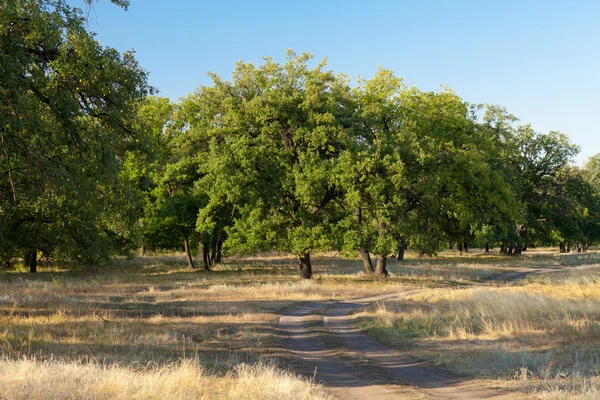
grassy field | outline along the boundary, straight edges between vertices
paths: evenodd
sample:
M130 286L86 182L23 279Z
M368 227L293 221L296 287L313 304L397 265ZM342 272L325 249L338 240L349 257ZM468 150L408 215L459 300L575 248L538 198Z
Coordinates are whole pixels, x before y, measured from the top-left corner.
M425 289L407 302L388 302L360 313L360 322L372 335L395 346L413 345L415 355L429 357L462 373L505 379L527 392L554 393L597 393L598 381L600 321L600 256L596 253L559 257L547 252L531 252L521 259L472 254L443 253L437 258L418 258L409 253L405 263L390 262L391 279L379 280L362 276L360 262L329 255L314 260L315 280L300 281L294 258L273 255L244 259L231 259L211 272L187 269L183 256L178 255L116 260L96 271L69 271L53 265L34 275L17 271L0 273L0 398L154 398L168 392L172 398L244 398L319 399L328 397L311 379L291 373L294 363L283 346L276 321L280 312L299 302L328 299L341 300L404 290L411 286ZM558 273L532 278L517 286L455 289L479 283L504 272L523 267L575 265L589 264Z
M401 300L389 301L367 309L357 315L361 325L370 335L395 347L444 366L462 375L504 380L507 388L533 394L545 398L600 398L600 253L594 252L586 254L555 255L551 257L543 253L523 260L525 265L565 267L558 271L530 277L514 285L481 286L461 290L430 288L408 296Z

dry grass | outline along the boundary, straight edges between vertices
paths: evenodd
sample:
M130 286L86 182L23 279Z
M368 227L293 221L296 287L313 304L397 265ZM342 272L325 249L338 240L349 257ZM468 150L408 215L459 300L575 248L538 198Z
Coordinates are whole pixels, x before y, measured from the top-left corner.
M176 390L178 379L184 380L182 390L164 398L312 398L323 398L313 390L315 386L264 363L265 359L279 359L285 366L290 355L281 345L276 320L283 309L301 301L349 298L395 290L399 282L380 282L362 278L354 269L346 272L347 263L331 268L329 272L312 281L299 280L295 264L270 262L262 264L256 261L222 265L211 273L186 269L183 257L151 257L128 261L119 259L97 272L78 271L69 272L57 267L45 268L37 275L10 272L0 273L0 356L5 357L0 363L0 397L34 398L43 396L35 390L49 387L45 379L63 379L54 392L47 392L44 397L64 398L64 393L73 392L72 398L86 397L91 398L114 397L113 393L124 393L122 397L148 398L153 391L137 384L123 391L120 387L132 381L148 382L149 388L167 385L167 379L175 382L165 393ZM199 385L205 387L195 396L185 394L198 389ZM180 362L192 357L198 365ZM2 372L14 369L22 371L18 374ZM114 387L105 383L115 379ZM107 392L95 392L104 387Z
M426 289L403 300L386 302L359 315L362 324L373 335L394 345L413 349L414 355L428 358L462 374L497 379L506 379L512 388L550 398L597 398L600 391L600 265L589 264L543 275L533 276L516 286L480 287L461 290L443 289ZM536 259L538 265L572 265L574 255L551 260ZM587 260L598 262L598 253L585 256Z
M289 365L290 355L282 346L276 322L281 311L302 301L355 298L403 290L407 285L440 286L471 284L520 266L557 266L595 260L587 255L556 256L541 252L532 257L500 258L473 252L468 254L444 253L438 258L420 258L409 252L405 263L389 262L390 279L379 280L364 276L359 262L330 255L314 259L315 279L307 282L299 279L295 259L280 254L262 258L232 260L209 273L186 269L183 255L147 257L129 261L120 259L96 271L71 271L59 266L43 267L37 276L21 272L0 272L0 375L0 398L34 398L43 396L37 390L50 387L45 379L57 381L55 398L64 398L69 390L73 398L114 398L114 393L129 398L151 398L167 392L178 398L322 398L315 385L264 362L271 359L280 360L280 365ZM588 337L587 345L592 345L595 325L590 322L599 301L594 266L584 272L555 276L559 281L546 281L547 277L531 278L526 286L502 289L450 291L436 290L411 298L410 309L397 308L393 303L377 312L377 325L405 340L416 333L430 345L450 347L459 342L460 352L442 351L448 361L453 353L465 358L468 365L472 353L503 354L506 371L523 374L520 368L525 365L527 371L536 374L545 356L536 352L542 341L552 339L544 351L554 351L554 360L575 354L585 385L596 388L589 366L597 362L570 350L558 351L562 340L571 343L577 338ZM460 323L466 312L474 312L473 304L488 304L493 308L500 290L508 305L530 302L538 307L560 309L543 321L560 325L560 329L547 334L545 325L520 325L501 316L495 316L509 333L503 334L495 327L486 328L482 321L462 325L435 310L461 303ZM528 364L521 363L522 357L513 349L524 349L532 361ZM409 328L397 323L401 314L407 323L411 321L423 329ZM571 392L572 379L565 379L565 384L553 390ZM561 285L562 298L551 296L551 287ZM559 372L558 361L553 361L552 373ZM283 387L277 388L261 382L265 379ZM529 307L530 316L538 315L535 307ZM515 329L530 334L517 336ZM51 398L53 393L45 392L44 397ZM574 303L563 307L564 300Z
M330 399L318 386L307 380L269 364L261 363L251 366L244 364L237 365L228 373L223 376L216 376L205 371L196 360L187 359L173 364L136 369L119 365L101 365L93 363L45 361L41 362L29 359L15 361L6 359L0 361L0 397L7 399L176 399L316 399Z

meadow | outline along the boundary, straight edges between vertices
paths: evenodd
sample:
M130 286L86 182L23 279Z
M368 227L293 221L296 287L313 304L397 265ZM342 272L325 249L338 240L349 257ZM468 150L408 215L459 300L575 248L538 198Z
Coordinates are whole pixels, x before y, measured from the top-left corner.
M388 280L363 276L358 260L345 260L335 254L324 255L314 260L315 279L300 280L295 259L280 255L228 260L210 272L188 269L183 255L149 256L131 260L117 259L100 269L75 271L57 266L44 266L36 276L22 271L0 272L0 398L157 398L205 398L325 399L330 397L312 376L298 373L293 355L286 349L277 323L279 315L287 308L307 301L348 299L420 289L404 297L365 307L356 314L358 324L378 340L467 376L501 381L506 390L555 398L598 395L600 356L600 254L596 252L560 256L547 251L533 251L519 258L489 256L478 252L460 255L449 252L434 258L420 258L408 253L405 263L392 262ZM516 284L489 283L493 277L521 268L556 268L556 272L530 277Z
M460 290L444 288L428 288L400 299L378 304L356 315L360 326L368 331L370 335L394 347L449 369L464 376L501 380L507 389L546 398L598 398L600 394L600 256L597 252L583 255L579 254L530 257L528 261L532 267L550 266L556 270L528 277L511 285L500 284L475 286Z

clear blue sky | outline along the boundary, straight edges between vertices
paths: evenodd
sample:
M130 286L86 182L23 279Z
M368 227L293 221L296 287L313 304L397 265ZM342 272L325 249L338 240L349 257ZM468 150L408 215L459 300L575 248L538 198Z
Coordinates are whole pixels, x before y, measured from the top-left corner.
M329 68L353 77L371 77L380 65L393 70L409 84L425 90L435 90L446 84L469 102L485 102L504 105L524 123L531 123L537 131L557 130L568 134L572 141L583 148L576 162L580 164L600 150L600 1L502 0L344 1L311 0L297 1L251 1L133 0L129 11L125 12L106 0L99 0L90 14L89 26L103 44L122 50L135 49L139 63L150 72L150 83L160 90L161 95L176 99L192 91L200 84L210 84L205 72L212 71L229 78L237 60L260 63L263 55L282 60L287 48L312 52L319 60L327 56ZM73 4L83 4L82 0L72 0Z

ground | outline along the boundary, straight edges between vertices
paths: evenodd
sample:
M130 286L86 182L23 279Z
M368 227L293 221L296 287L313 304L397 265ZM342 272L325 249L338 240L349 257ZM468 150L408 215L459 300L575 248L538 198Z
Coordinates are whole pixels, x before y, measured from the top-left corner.
M416 398L465 396L474 386L499 396L565 398L598 396L600 273L600 252L560 255L550 250L534 250L519 258L488 256L476 251L470 254L442 253L438 258L419 258L410 253L404 263L391 262L389 279L374 279L362 275L360 262L331 255L314 258L315 280L300 280L294 258L274 255L250 258L231 258L211 272L187 269L183 255L145 257L132 260L119 259L94 272L64 270L56 266L42 268L37 276L21 272L0 272L0 398L48 398L49 389L76 397L109 398L153 398L169 392L174 398L325 398L329 397ZM441 380L427 383L401 375L407 363L417 360L424 371L435 371ZM491 281L496 277L517 280L532 272L545 272L516 282ZM446 386L454 388L446 393L434 392ZM324 358L328 364L314 370Z

